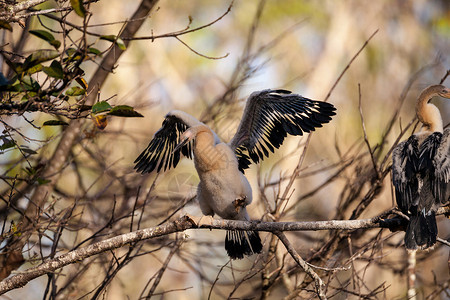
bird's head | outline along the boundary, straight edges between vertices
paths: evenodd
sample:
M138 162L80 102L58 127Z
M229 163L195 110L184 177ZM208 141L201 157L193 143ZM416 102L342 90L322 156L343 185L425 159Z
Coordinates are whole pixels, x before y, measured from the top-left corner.
M180 149L188 143L193 139L195 138L196 134L195 130L192 130L192 128L188 128L180 137L180 141L176 146L173 151L174 152L178 151Z
M178 150L194 139L200 134L204 133L209 134L213 139L213 134L210 128L204 124L200 124L189 128L180 136L180 141L173 151L174 152Z
M450 98L450 89L442 85L440 85L440 88L438 92L439 96L443 97L444 98Z

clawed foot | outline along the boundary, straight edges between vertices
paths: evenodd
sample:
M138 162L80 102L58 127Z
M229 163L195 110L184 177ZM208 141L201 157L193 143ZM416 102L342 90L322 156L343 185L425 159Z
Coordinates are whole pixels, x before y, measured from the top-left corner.
M214 220L212 216L208 215L209 216L202 216L200 217L194 216L187 214L186 216L192 224L198 227L207 227L212 225L213 220Z
M236 198L233 202L233 204L235 207L236 212L239 213L240 209L245 207L246 205L246 203L245 202L247 197L245 196L241 197L243 198Z

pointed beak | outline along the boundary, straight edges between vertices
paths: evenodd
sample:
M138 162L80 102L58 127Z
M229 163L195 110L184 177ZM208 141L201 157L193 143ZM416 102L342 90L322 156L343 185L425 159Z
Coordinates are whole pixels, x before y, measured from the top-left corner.
M172 154L179 150L180 149L184 146L189 142L189 138L188 137L184 137L184 139L176 146L172 152Z
M441 93L439 93L440 96L446 98L450 98L450 90L449 88L445 88Z

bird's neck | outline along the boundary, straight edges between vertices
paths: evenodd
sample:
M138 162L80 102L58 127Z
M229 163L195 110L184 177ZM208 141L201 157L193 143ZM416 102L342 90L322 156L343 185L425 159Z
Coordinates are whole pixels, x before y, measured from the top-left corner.
M419 121L423 124L422 131L437 132L443 132L443 123L439 109L434 105L428 102L429 99L425 99L418 103L416 111Z
M211 131L202 131L198 133L194 142L194 155L197 169L204 171L208 171L215 168L214 167L216 163L219 158L220 160L221 155L218 151L215 146L214 137Z
M195 154L201 154L205 152L206 150L206 152L214 147L214 139L213 135L211 131L202 131L198 133L197 134L194 143L194 148Z

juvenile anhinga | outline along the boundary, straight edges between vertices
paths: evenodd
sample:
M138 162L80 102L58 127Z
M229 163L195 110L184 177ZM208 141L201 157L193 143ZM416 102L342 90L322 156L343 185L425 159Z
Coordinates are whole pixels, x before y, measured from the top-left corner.
M203 214L211 216L216 214L225 219L240 220L250 220L246 208L252 201L252 192L251 187L243 172L253 162L257 163L272 152L282 144L287 134L296 135L301 135L305 132L310 132L330 121L335 112L334 106L328 103L311 100L285 90L272 90L269 89L252 93L248 99L238 130L230 143L223 143L209 127L188 114L181 111L171 111L166 115L161 128L157 131L147 147L135 161L137 171L143 173L165 170L178 164L181 154L189 158L193 157L196 169L200 179L198 187L197 196ZM228 254L232 259L240 259L247 255L261 252L262 245L258 232L233 230L226 233L225 247Z
M411 250L431 248L436 242L437 236L436 212L440 205L445 203L449 200L450 160L450 129L443 130L443 123L438 107L428 102L435 96L450 98L450 90L442 85L435 85L424 89L417 100L416 109L417 116L422 125L420 132L414 134L395 148L393 152L392 177L398 206L403 213L410 217L404 239L406 248Z

